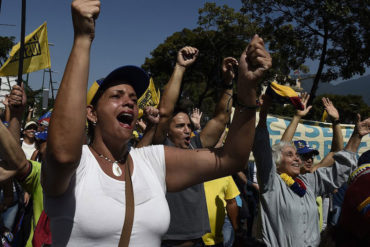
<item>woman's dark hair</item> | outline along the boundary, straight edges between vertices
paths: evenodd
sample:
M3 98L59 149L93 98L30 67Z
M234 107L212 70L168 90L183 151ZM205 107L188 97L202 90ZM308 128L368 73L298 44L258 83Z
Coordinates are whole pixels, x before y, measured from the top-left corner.
M192 122L190 117L189 112L186 108L180 105L177 105L174 110L172 116L171 120L172 122L172 118L176 116L179 113L183 113L187 115L190 121L191 125L191 130L194 130L194 126L193 122Z
M88 139L87 144L91 144L93 142L94 138L94 125L91 121L87 119L87 126L86 131L87 137Z
M87 124L86 131L88 142L87 144L91 144L93 142L94 138L94 123L87 118ZM99 98L100 98L104 91L102 90L98 90L91 103L91 104L95 110L96 109L97 103Z

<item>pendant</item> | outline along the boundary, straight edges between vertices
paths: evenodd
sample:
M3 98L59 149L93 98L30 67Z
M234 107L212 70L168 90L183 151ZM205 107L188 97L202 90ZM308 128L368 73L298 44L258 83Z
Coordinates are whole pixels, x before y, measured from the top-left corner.
M120 167L119 166L117 161L115 161L114 163L113 161L112 170L113 174L117 177L121 176L122 175L122 171Z

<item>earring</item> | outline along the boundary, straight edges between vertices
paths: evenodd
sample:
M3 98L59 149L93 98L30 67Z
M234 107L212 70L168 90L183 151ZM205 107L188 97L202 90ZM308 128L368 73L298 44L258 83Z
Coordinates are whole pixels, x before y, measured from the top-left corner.
M97 122L95 120L93 123L93 126L95 126Z

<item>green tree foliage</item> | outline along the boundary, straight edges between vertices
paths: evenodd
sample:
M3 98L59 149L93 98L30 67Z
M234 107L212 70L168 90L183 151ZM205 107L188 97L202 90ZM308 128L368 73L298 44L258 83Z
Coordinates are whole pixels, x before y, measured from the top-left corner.
M280 116L291 117L295 115L296 110L293 105L289 104L282 105L277 103L273 103L270 108L269 113L275 115Z
M14 41L15 37L10 37L0 36L0 66L7 60L8 56L8 54L10 50L14 45Z
M196 62L187 70L184 78L181 99L187 101L187 105L191 107L198 107L208 116L213 113L215 104L218 99L218 94L221 90L221 66L223 58L231 56L238 59L242 51L247 45L246 37L252 37L255 32L256 28L255 24L249 22L248 18L227 6L218 7L214 4L205 4L204 8L199 10L199 27L193 30L185 29L170 36L151 53L151 58L146 58L143 68L149 71L152 75L157 87L161 88L166 84L169 79L176 61L176 57L178 50L185 46L192 46L199 49L200 54Z
M311 91L311 100L315 97L319 81L326 82L339 78L348 79L357 74L362 75L370 64L370 37L369 33L370 27L370 15L369 0L346 0L342 1L332 0L266 0L242 0L243 5L242 12L249 15L253 21L259 22L263 26L262 33L268 44L271 52L278 51L273 58L274 63L282 63L282 72L287 73L291 70L300 69L308 59L319 62L319 64Z

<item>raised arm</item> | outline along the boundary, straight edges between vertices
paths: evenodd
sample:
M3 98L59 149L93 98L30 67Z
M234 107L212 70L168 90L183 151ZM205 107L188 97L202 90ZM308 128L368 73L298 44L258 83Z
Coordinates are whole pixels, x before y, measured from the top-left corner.
M302 96L302 103L304 107L304 110L297 110L295 115L294 115L292 120L282 136L281 141L285 141L288 142L292 141L294 134L295 133L300 120L301 120L301 118L308 114L308 113L312 107L313 106L307 106L308 101L310 97L310 95L306 93L303 93Z
M222 68L223 80L223 89L221 97L217 105L215 110L214 117L210 120L209 120L200 134L200 138L203 147L214 147L217 143L224 130L226 125L229 121L230 116L232 107L233 81L235 75L233 67L238 66L238 61L234 58L228 57L223 60Z
M261 95L260 98L260 102L261 106L259 114L259 121L257 127L262 128L266 128L267 126L267 117L269 109L272 103L272 99L267 95Z
M100 10L100 1L94 0L90 1L82 0L76 0L72 2L72 15L74 30L74 42L72 48L57 95L53 112L50 122L48 133L48 143L46 155L46 164L42 166L42 179L44 192L49 195L59 195L65 192L76 169L80 159L82 151L82 146L84 142L84 133L86 121L86 92L88 81L90 54L90 49L95 33L95 22Z
M341 128L339 120L339 114L337 110L331 101L327 98L323 97L322 100L324 106L326 111L330 117L332 121L332 125L333 133L331 149L329 153L316 165L312 167L311 172L315 172L318 168L323 167L331 166L335 162L334 157L333 159L335 153L341 150L343 150L344 145L343 144L343 137Z
M222 148L210 150L206 149L195 150L179 149L165 146L166 176L167 189L170 191L180 190L194 184L231 174L243 169L244 165L249 157L254 138L255 130L256 90L257 82L262 78L263 72L271 67L271 58L268 52L265 50L263 40L256 34L250 44L243 52L240 58L239 64L238 83L238 102L235 113L225 144Z
M200 112L200 109L196 108L194 108L190 116L190 118L194 126L194 131L201 131L201 124L200 124L201 122L202 112Z
M26 175L29 167L24 153L19 144L19 141L16 141L13 136L10 132L4 125L0 120L0 156L2 159L0 162L0 182L4 181L15 176L22 177Z
M330 117L332 121L333 136L332 141L331 152L337 152L341 150L343 150L344 145L343 142L343 137L339 120L339 114L337 110L329 98L322 97L322 101L326 111Z
M155 132L160 119L159 114L159 110L152 106L148 106L144 109L144 113L143 118L145 118L147 124L142 138L139 142L136 147L138 148L150 145L152 143Z
M361 117L359 113L357 116L357 122L354 131L351 136L345 148L345 150L356 153L362 140L363 136L368 135L370 132L370 118L364 119L366 120L361 121Z
M20 87L19 85L14 85L9 96L9 109L10 113L9 130L13 136L15 140L19 141L20 139L20 134L22 118L26 104L27 99L26 96L25 91L24 93L23 82Z
M30 106L29 105L26 119L26 122L32 121L31 120L33 116L34 108Z
M159 103L160 119L157 129L154 136L153 143L158 144L162 144L165 140L170 118L171 118L177 101L179 97L181 86L182 80L186 69L195 62L197 57L199 53L198 49L193 47L187 46L181 49L180 49L177 55L177 61L174 70L170 79L165 87Z
M275 177L270 175L276 173L276 167L273 162L272 157L272 150L270 145L269 134L267 127L267 118L268 112L272 102L272 99L267 95L262 95L260 100L261 106L259 117L259 121L256 130L254 141L253 149L253 153L257 170L258 179L258 185L252 186L257 189L261 188L261 193L263 193L269 189L273 184L273 180L271 179Z
M315 185L315 191L316 195L321 195L326 194L332 191L333 189L338 188L347 181L350 174L357 166L357 151L361 141L362 137L370 133L370 118L362 121L360 119L360 114L358 116L357 122L354 131L351 136L344 150L339 152L335 153L334 158L335 162L333 166L329 167L325 167L317 170L312 174L307 174L307 178L315 178L315 181L309 181Z

